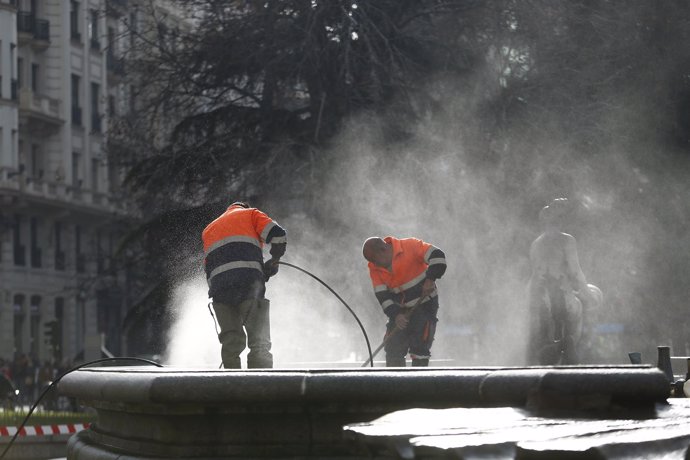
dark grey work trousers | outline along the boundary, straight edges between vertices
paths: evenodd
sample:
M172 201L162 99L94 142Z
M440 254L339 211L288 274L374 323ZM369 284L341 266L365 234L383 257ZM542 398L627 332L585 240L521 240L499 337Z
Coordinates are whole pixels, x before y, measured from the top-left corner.
M213 306L220 329L218 337L222 347L221 352L224 369L241 369L240 355L248 345L250 351L247 356L247 368L273 368L273 357L271 353L270 322L270 303L268 299L247 299L236 305L231 305L214 301Z

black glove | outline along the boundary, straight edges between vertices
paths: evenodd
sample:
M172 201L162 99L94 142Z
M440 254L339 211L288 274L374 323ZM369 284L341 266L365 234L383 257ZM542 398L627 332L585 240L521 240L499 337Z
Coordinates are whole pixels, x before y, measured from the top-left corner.
M385 310L384 308L384 313L388 316L390 320L395 321L396 316L400 313L402 309L401 305L397 304L393 303L395 304L389 305Z
M286 251L286 243L274 243L276 244L271 244L270 253L273 259L278 259L282 257L285 253Z
M271 277L278 273L279 266L278 263L278 259L270 259L263 264L264 281L268 281L270 277Z

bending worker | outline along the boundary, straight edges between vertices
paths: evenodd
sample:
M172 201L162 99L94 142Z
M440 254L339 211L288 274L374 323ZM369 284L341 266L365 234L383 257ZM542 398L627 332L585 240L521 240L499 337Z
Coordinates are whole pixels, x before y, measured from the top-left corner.
M437 320L436 316L439 306L435 281L443 275L446 269L445 255L441 250L430 244L415 238L399 239L389 236L384 238L376 237L367 238L363 246L363 255L368 262L368 266L376 297L389 319L385 339L386 367L406 367L405 359L409 350L413 366L428 366Z
M228 209L205 228L202 234L205 257L204 263L209 287L209 293L220 328L219 336L223 364L226 369L241 369L240 355L248 344L250 351L247 356L247 368L273 368L273 357L271 352L269 300L265 298L265 282L278 271L278 262L285 252L287 242L286 231L263 212L242 202L234 202ZM262 250L264 243L269 243L271 258L264 263Z
M569 201L565 198L557 198L542 209L538 216L544 232L535 239L530 248L530 257L532 274L529 285L530 308L532 317L532 331L530 351L530 362L544 365L560 364L575 364L579 362L578 350L583 332L583 304L594 306L601 303L601 292L596 286L588 285L579 262L576 240L573 236L562 231L564 220L570 210Z

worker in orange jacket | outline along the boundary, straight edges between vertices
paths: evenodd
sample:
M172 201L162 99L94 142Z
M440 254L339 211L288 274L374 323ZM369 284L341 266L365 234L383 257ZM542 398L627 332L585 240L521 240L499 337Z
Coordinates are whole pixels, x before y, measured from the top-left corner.
M416 238L399 239L389 236L384 238L376 237L367 238L363 246L363 254L368 263L369 271L376 297L388 319L385 347L387 367L406 367L405 357L409 351L412 361L412 366L428 366L437 320L436 315L439 307L437 290L435 281L443 275L446 269L445 254L439 248Z
M201 233L205 255L204 265L209 287L209 293L220 329L218 337L222 345L221 351L224 368L241 369L240 355L248 345L247 368L273 368L273 357L271 352L269 300L265 298L265 282L278 271L278 262L285 252L287 241L286 231L263 212L242 202L235 202L221 215L210 223ZM270 244L271 259L264 263L262 247L265 243Z

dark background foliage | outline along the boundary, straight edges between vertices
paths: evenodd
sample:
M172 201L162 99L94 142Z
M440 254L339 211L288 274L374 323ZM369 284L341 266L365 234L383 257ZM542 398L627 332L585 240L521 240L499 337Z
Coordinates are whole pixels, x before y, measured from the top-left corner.
M110 138L110 158L128 171L127 185L137 200L144 222L126 243L137 246L156 275L149 281L170 287L181 275L198 269L202 257L199 236L204 225L235 199L248 199L282 219L298 213L316 221L324 233L347 241L362 226L393 233L399 229L374 211L354 223L349 209L388 198L357 194L360 184L346 182L344 172L353 161L354 140L368 139L365 148L378 175L364 188L392 193L383 183L401 164L416 168L409 178L411 196L442 205L421 205L413 211L421 226L432 222L465 242L456 251L465 269L454 274L464 313L450 318L488 330L495 321L497 284L514 277L516 286L528 277L527 248L538 232L535 213L553 196L568 196L577 204L570 228L580 244L582 264L589 278L605 290L609 308L593 315L602 323L625 323L626 333L614 346L625 349L669 341L679 349L687 348L688 249L688 151L690 136L690 12L683 1L573 0L385 0L360 2L329 0L246 1L193 0L177 2L194 21L192 29L172 32L158 26L154 35L136 31L142 37L129 56L129 66L148 78L137 80L137 112L119 121ZM442 161L458 181L439 189L432 165ZM163 296L138 310L159 311L167 304ZM431 235L444 239L441 229Z

